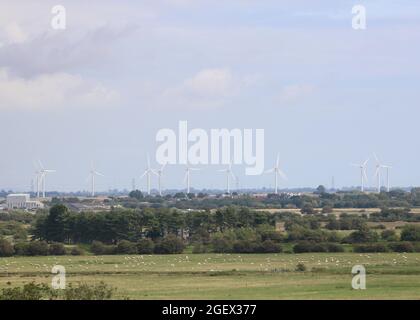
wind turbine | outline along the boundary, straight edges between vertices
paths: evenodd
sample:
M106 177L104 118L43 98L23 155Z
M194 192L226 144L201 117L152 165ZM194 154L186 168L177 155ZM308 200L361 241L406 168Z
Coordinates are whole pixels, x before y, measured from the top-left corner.
M37 164L34 160L33 164L35 168L35 173L36 189L36 193L38 199L40 195L40 190L41 176L40 169L39 169Z
M370 159L368 158L366 161L359 165L355 164L351 164L352 166L360 168L361 184L361 191L364 192L365 182L366 181L367 183L368 177L367 179L367 174L366 169L367 171L367 165Z
M228 194L230 194L230 177L231 179L231 176L234 181L236 178L232 171L232 163L229 163L228 168L220 170L218 171L221 172L225 172L226 174L226 181L227 185L226 189Z
M279 165L279 154L277 154L277 157L275 165L272 169L267 170L266 173L274 173L275 187L275 194L278 194L278 176L282 177L285 180L287 180L287 178L285 174L280 170Z
M375 176L377 179L377 184L378 182L377 190L379 194L381 192L382 180L381 182L382 177L381 173L381 169L384 168L387 170L387 192L391 191L390 190L390 179L389 172L392 167L387 165L383 165L380 161L376 154L374 152L374 156L376 161L376 169Z
M100 176L104 177L105 176L101 173L95 170L93 163L92 161L91 166L90 174L91 184L91 196L94 197L95 195L95 178L96 176Z
M392 166L385 165L381 166L386 169L387 175L387 192L390 192L390 169L392 169Z
M148 153L147 156L147 166L143 174L141 175L140 179L141 179L146 176L147 176L147 194L150 195L151 193L151 174L155 173L154 172L152 168L151 170L150 163L150 158Z
M45 198L45 187L46 175L49 173L53 173L57 171L55 170L47 169L46 170L39 159L38 162L40 168L38 172L39 173L38 176L39 177L38 184L39 186L42 182L42 197Z
M156 170L152 170L153 173L158 176L158 185L159 195L162 196L162 189L161 180L164 169L166 166L166 162L161 168Z
M197 168L195 168L189 167L187 164L186 173L184 177L184 182L186 182L186 186L187 194L191 193L190 192L190 172L193 171L198 171L201 169Z

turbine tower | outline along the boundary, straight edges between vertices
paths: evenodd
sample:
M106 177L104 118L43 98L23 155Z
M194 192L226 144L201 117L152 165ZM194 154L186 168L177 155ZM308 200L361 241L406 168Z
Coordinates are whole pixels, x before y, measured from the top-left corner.
M275 165L272 169L267 170L266 173L274 173L275 192L275 194L278 194L278 176L282 177L285 180L287 180L287 178L285 174L280 170L279 165L279 154L277 154L277 157Z
M90 176L91 182L91 197L94 197L95 195L95 178L96 176L100 176L104 177L105 176L101 173L95 170L95 169L92 161L91 164Z
M37 165L34 161L34 165L36 169L35 172L35 177L36 191L36 195L38 199L40 196L40 188L41 176L40 171L37 167Z
M150 158L148 153L147 156L147 167L142 175L141 175L140 179L141 179L146 176L147 176L147 194L150 195L151 193L151 174L153 174L154 173L150 166Z
M381 169L383 169L383 168L387 170L387 192L391 191L390 190L390 179L389 172L392 167L391 166L382 164L379 159L377 155L374 152L374 156L376 161L376 169L375 176L377 179L377 184L378 182L377 188L377 192L379 193L381 192L382 182L382 174Z
M389 194L390 190L390 171L392 168L392 166L385 165L381 166L386 169L387 175L387 191Z
M47 169L46 170L39 159L38 162L40 168L38 171L38 179L37 177L38 183L38 190L37 195L39 198L39 187L42 183L42 197L45 198L45 194L46 194L45 190L46 182L46 177L48 173L53 173L57 171L55 170Z
M232 163L230 163L226 169L219 170L219 172L225 172L226 174L226 189L228 194L230 194L230 179L231 177L234 181L236 178L232 171Z
M367 171L367 165L370 159L368 158L366 161L359 165L355 164L351 164L352 166L360 168L361 187L361 192L364 192L365 188L365 182L367 182L368 178L367 179L367 174L366 169Z
M190 175L191 171L197 171L201 170L198 168L194 168L190 167L187 165L186 169L186 173L184 177L184 182L186 182L186 189L188 195L190 192Z
M164 169L166 165L166 162L161 168L156 170L152 170L154 174L158 176L158 187L159 195L162 196L162 182L162 176Z

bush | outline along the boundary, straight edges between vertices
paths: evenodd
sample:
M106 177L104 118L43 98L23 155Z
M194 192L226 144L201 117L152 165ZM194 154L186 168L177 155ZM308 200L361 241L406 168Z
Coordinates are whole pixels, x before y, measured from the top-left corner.
M412 225L407 225L402 229L401 236L401 240L404 241L420 241L420 226Z
M193 246L192 253L194 254L207 253L208 251L208 247L202 243L198 242L200 243L195 243Z
M238 253L253 253L257 250L258 244L258 243L252 241L244 240L237 240L239 241L235 241L233 245L233 252Z
M326 245L327 251L332 253L343 252L344 252L344 248L340 244L334 243L329 243L327 244Z
M51 255L55 255L59 256L60 255L64 255L66 254L66 250L64 245L61 243L51 243L49 247L49 254Z
M70 252L71 255L76 256L84 255L85 253L83 249L79 247L75 246L77 247L73 247Z
M263 253L279 253L283 251L282 246L279 244L271 240L265 240L257 247L257 251Z
M352 232L349 236L345 238L345 242L350 243L365 243L374 242L378 241L378 235L377 233L366 228L356 231Z
M313 244L312 244L308 242L303 242L296 244L293 248L293 252L296 253L305 253L312 252Z
M47 256L49 253L49 247L46 241L33 241L33 242L29 242L27 250L27 255L32 256Z
M91 252L96 255L109 255L114 254L116 250L116 246L110 245L106 245L99 241L93 241L90 248Z
M415 249L412 243L408 242L395 242L397 243L393 243L389 244L389 248L390 247L392 251L397 252L414 252L415 250Z
M4 239L0 239L0 257L9 257L13 255L15 251L12 244L8 241Z
M16 243L14 246L14 250L16 254L16 255L23 256L27 256L29 251L29 243L23 242L19 242L21 243Z
M298 263L296 266L295 271L300 272L305 272L307 270L306 266L302 263Z
M21 301L26 300L41 300L47 298L52 298L54 292L45 284L36 284L33 282L26 284L23 287L7 288L2 289L0 295L0 300L17 300Z
M154 252L157 254L173 254L182 253L185 247L184 240L180 239L173 235L168 235L167 237L162 240L159 241L155 246Z
M398 237L395 231L393 230L385 230L381 232L381 238L386 241L398 241Z
M232 252L233 250L233 244L231 240L224 238L213 238L211 242L213 249L214 252L217 253L225 253Z
M0 300L75 300L104 300L111 299L115 291L115 289L102 282L93 285L81 284L74 288L73 284L69 284L65 290L54 290L45 284L37 284L32 282L27 284L22 287L6 288L1 290L0 295Z
M107 300L111 299L115 291L115 289L106 285L103 281L98 284L92 285L85 284L81 284L77 287L74 287L71 283L64 291L64 299L67 300Z
M119 242L116 248L116 253L119 254L136 254L137 252L137 248L136 244L126 240L123 240Z
M372 253L383 252L387 252L389 251L388 247L384 244L376 243L372 243L374 244L366 244L356 245L354 248L354 252L363 253Z
M137 244L137 252L140 254L151 254L155 251L154 250L155 245L153 241L149 239L141 239Z

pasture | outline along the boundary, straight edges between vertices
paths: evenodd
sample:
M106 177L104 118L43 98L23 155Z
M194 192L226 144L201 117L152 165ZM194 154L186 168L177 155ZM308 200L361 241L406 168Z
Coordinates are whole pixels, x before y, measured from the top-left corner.
M168 255L68 256L20 257L0 258L0 289L10 286L18 286L32 281L50 284L52 279L51 268L55 265L64 265L67 273L67 282L75 283L79 282L94 283L102 281L118 289L115 299L296 299L420 299L420 253L401 254L397 253L368 254L348 253L322 253L316 254L190 254ZM367 271L367 290L361 291L351 289L351 268L357 264L364 265ZM304 272L294 271L298 263L303 263L308 269Z

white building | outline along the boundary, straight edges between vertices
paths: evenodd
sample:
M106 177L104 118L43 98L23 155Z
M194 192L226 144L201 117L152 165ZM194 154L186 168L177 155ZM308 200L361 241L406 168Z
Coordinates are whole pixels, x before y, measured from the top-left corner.
M39 201L31 201L30 199L30 195L28 194L8 194L6 200L6 205L8 209L35 209L42 208L45 206Z

